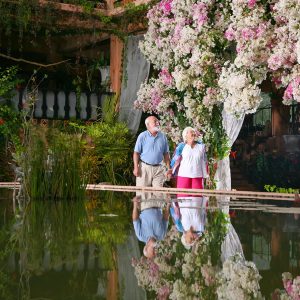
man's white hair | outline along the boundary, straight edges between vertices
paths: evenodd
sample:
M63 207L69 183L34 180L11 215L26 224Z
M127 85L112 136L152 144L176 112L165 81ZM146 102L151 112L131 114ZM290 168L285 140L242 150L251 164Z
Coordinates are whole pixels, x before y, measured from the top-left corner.
M154 119L159 120L154 116L150 116L146 118L145 123L145 124L148 129L149 121L151 118L156 118Z
M148 127L149 121L149 117L148 116L145 120L145 124L147 128Z
M195 133L195 129L192 127L187 127L183 130L182 134L183 140L185 143L187 139L187 135L189 131L194 131Z
M143 249L143 253L145 257L149 257L147 256L148 254L146 244Z

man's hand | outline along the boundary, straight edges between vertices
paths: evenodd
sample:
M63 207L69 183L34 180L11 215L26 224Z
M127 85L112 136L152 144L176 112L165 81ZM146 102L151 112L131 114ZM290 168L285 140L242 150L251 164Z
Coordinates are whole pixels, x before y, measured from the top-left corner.
M138 167L135 167L133 171L134 176L136 177L140 177L140 172Z
M172 176L172 169L168 169L166 173L165 174L165 175L167 179L168 182L171 178Z
M140 209L141 200L141 196L135 196L132 201L133 201L134 209Z

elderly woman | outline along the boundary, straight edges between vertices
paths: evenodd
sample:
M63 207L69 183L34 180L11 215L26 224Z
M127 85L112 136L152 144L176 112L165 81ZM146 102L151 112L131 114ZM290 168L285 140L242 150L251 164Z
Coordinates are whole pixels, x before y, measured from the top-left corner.
M207 159L206 155L205 146L202 142L196 141L196 133L194 128L190 127L186 127L182 132L183 142L178 145L171 163L173 175L177 174L177 188L203 189L203 179L208 177Z

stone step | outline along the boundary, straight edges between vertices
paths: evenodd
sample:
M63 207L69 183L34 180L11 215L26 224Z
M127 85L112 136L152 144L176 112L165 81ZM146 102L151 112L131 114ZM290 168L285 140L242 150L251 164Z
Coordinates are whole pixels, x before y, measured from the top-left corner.
M235 189L241 191L257 191L257 188L247 180L247 179L243 174L241 170L237 166L231 165L231 178L232 184L231 182L232 189Z

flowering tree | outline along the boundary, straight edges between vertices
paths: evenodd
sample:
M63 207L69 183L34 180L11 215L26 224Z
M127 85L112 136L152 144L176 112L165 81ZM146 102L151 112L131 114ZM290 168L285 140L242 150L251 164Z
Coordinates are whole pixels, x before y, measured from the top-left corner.
M160 115L163 130L167 133L174 142L179 142L181 130L188 124L204 133L204 140L209 150L208 157L220 160L227 152L226 139L221 120L222 109L239 117L245 114L255 112L261 101L261 83L266 80L271 80L276 88L286 88L283 98L285 104L290 104L294 100L300 102L300 33L299 29L300 19L300 3L296 0L200 0L162 0L148 12L149 26L144 40L140 45L141 50L159 72L158 77L142 85L139 91L136 106L146 112Z

